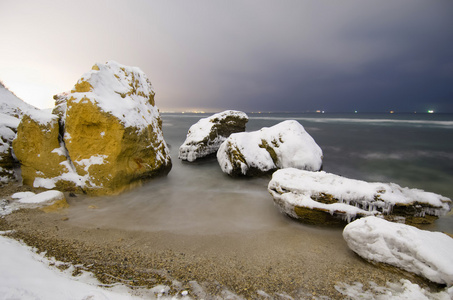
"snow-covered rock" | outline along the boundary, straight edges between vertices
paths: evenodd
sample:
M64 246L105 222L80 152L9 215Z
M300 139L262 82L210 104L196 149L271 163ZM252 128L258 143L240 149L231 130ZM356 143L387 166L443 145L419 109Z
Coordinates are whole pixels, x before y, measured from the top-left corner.
M20 119L26 112L37 110L36 108L26 103L20 99L5 87L0 80L0 184L15 180L14 167L16 161L13 156L11 146L12 148L12 142L16 134Z
M447 235L439 232L424 231L408 225L389 222L380 218L374 217L367 217L355 221L349 224L344 228L343 235L350 249L362 257L368 260L389 264L424 277L434 282L451 286L453 285L453 239Z
M383 183L375 182L371 183L347 178L322 171L318 172L310 172L291 168L275 171L268 186L268 190L273 197L275 203L281 211L292 217L308 223L323 224L349 222L360 217L381 215L390 220L411 224L418 223L431 223L439 216L444 215L450 211L452 202L449 198L433 193L417 189L404 188L394 183Z
M179 158L191 162L199 158L205 157L211 154L216 153L219 147L232 133L243 132L248 121L248 117L244 112L231 110L227 110L213 115L207 118L203 118L190 127L186 139L179 149Z
M268 128L263 128L259 131L239 133L235 133L222 143L217 153L217 158L222 171L230 175L235 176L247 175L250 176L271 173L277 169L286 168L295 168L313 171L321 170L322 164L322 158L323 154L321 149L310 135L305 130L301 124L293 120L287 120Z
M116 193L144 179L168 173L171 168L171 161L168 148L163 138L162 123L158 109L154 102L154 92L150 81L139 68L124 66L112 61L105 64L95 64L91 71L83 75L70 92L55 95L56 105L52 113L39 111L22 120L13 146L19 160L25 169L30 168L33 172L26 171L23 177L24 183L39 187L69 190L79 188L92 194L109 194ZM34 147L33 132L43 146ZM33 125L29 120L34 120Z

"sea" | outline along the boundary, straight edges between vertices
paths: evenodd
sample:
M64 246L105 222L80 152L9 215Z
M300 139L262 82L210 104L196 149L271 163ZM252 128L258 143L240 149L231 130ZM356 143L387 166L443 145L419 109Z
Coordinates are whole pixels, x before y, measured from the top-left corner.
M73 219L86 226L115 227L128 230L159 231L190 235L194 234L215 235L258 230L273 230L277 228L296 232L301 229L292 225L295 221L283 216L278 210L267 190L270 177L248 178L232 178L222 172L215 157L199 160L191 163L178 160L179 147L184 141L191 125L212 114L187 113L162 113L164 137L170 149L173 166L168 176L155 179L120 195L97 198L97 206L101 208L92 214L77 213L77 206L72 207ZM392 182L404 187L416 188L440 194L453 199L453 114L414 114L372 114L356 113L352 114L310 113L248 113L249 119L246 128L248 132L275 125L285 120L297 120L323 150L323 171L369 182ZM453 233L453 214L450 212L425 229Z

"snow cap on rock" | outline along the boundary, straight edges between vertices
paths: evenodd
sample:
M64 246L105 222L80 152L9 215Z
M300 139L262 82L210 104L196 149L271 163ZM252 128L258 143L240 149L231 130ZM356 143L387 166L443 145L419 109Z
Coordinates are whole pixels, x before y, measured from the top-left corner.
M225 173L235 176L240 175L251 175L269 173L281 168L295 168L316 171L321 168L323 154L321 149L310 135L305 130L301 124L294 120L287 120L268 128L263 128L258 131L238 133L232 134L220 147L217 153L217 158L220 166Z
M388 264L395 266L424 277L434 282L451 286L453 285L453 239L447 235L439 232L434 232L422 230L416 228L408 225L390 222L376 217L367 217L355 221L349 224L344 228L343 235L350 249L365 259Z

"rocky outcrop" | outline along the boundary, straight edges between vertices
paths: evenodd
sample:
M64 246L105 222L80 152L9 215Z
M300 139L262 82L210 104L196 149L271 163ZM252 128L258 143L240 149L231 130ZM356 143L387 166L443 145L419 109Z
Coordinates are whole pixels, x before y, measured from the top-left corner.
M451 254L453 250L453 239L447 235L439 232L434 232L421 230L411 226L389 222L380 218L372 217L367 217L355 221L347 225L343 231L343 236L349 247L352 250L365 259L371 261L389 264L424 277L434 282L451 286L453 285L453 259Z
M12 142L16 134L20 119L27 111L36 111L37 109L21 100L4 86L2 82L0 82L0 185L16 179L14 168L16 166L17 162L13 155L12 146Z
M273 197L275 203L280 209L284 213L303 222L314 224L345 224L357 218L368 216L381 216L389 220L411 224L430 223L439 217L449 212L452 206L452 201L448 198L437 194L415 189L405 188L393 183L382 183L376 182L372 183L347 178L324 172L311 172L290 168L276 171L273 175L267 189Z
M72 189L74 185L91 194L107 194L118 193L132 184L136 184L144 179L167 173L171 170L171 161L168 148L163 138L162 125L159 112L154 102L154 92L150 81L140 69L121 65L115 62L109 62L105 64L96 64L91 71L83 75L70 92L61 94L55 96L56 105L51 116L47 122L43 122L39 128L27 119L22 120L13 149L25 154L17 156L22 165L34 172L24 172L23 181L36 187ZM33 150L27 147L26 136L31 134L34 128L41 133L47 146ZM44 155L48 168L44 171L39 159Z
M179 149L179 158L191 162L195 161L196 159L205 157L210 155L216 153L220 145L233 133L241 132L245 131L246 124L248 121L248 116L243 112L231 110L227 110L213 115L207 118L203 118L190 127L186 139Z
M296 121L292 120L288 120L269 128L263 128L258 131L246 133L235 133L222 143L217 153L217 158L222 171L232 176L253 176L271 173L278 169L292 167L306 170L315 171L319 170L322 166L322 151L311 136L306 132L303 126Z

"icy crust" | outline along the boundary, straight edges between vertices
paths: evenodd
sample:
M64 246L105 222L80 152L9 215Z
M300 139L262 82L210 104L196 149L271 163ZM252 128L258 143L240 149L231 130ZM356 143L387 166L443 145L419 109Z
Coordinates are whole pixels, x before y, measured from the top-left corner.
M350 249L362 257L368 260L389 264L424 277L434 282L451 286L453 285L453 239L447 235L439 232L424 231L408 225L389 222L377 217L367 217L355 221L349 224L344 228L343 235Z
M98 63L93 66L92 70L82 76L75 85L70 94L60 94L55 97L59 98L67 96L71 102L90 101L104 111L111 114L120 120L125 127L136 127L143 130L160 118L158 109L154 104L154 97L155 93L150 81L145 74L140 68L136 67L125 66L113 61L110 61L105 64ZM57 104L64 106L64 101L59 100ZM70 113L70 104L67 102L68 108L67 113Z
M268 173L280 168L294 168L315 171L319 170L322 165L322 158L323 154L321 149L310 135L305 130L301 124L293 120L287 120L268 128L266 127L254 132L232 134L226 141L222 143L217 153L217 159L222 170L229 175L252 175L255 173Z
M387 215L391 214L395 206L406 208L410 207L414 217L423 217L427 214L437 216L444 215L450 211L452 204L450 199L437 194L417 189L404 188L394 183L382 183L376 182L372 183L347 178L322 171L318 172L310 172L291 168L275 171L268 186L268 190L273 197L275 202L283 212L295 218L300 218L295 211L297 207L310 209L328 213L345 221L349 222L359 217L377 215ZM399 219L404 222L404 215Z
M199 158L204 157L216 152L220 146L228 137L231 133L245 131L245 125L248 121L248 116L244 112L231 110L227 110L213 115L207 118L203 118L191 126L188 132L186 139L179 149L179 159L186 160L191 162Z

